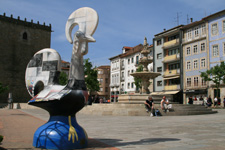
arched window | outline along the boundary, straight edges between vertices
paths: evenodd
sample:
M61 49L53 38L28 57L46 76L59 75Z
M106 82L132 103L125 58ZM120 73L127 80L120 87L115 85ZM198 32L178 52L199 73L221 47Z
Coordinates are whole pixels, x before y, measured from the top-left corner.
M27 40L27 33L25 31L23 34L23 39L26 40Z

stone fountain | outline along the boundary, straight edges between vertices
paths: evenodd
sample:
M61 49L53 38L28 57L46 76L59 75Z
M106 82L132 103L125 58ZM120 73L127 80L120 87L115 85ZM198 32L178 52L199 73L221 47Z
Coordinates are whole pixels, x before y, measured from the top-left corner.
M143 47L144 47L142 51L141 50L142 57L139 63L143 65L143 71L141 72L137 72L129 74L132 75L134 77L140 78L141 80L141 89L140 93L138 93L130 95L119 95L119 103L131 103L129 104L138 103L142 103L146 100L149 95L150 91L149 92L150 79L153 79L160 75L160 73L153 72L148 69L148 65L153 62L153 59L150 57L148 57L148 54L150 54L150 50L151 51L147 42L147 38L145 36Z
M148 65L153 62L153 59L150 57L148 57L148 54L150 54L150 51L149 46L147 42L147 38L145 37L144 41L144 45L143 45L144 47L142 51L141 52L141 53L143 56L139 62L142 66L143 64L143 71L141 72L137 72L130 74L134 77L140 78L141 80L141 86L142 84L141 93L144 94L148 94L150 93L149 88L148 90L150 84L149 80L152 79L153 79L160 75L160 73L150 72L148 69Z

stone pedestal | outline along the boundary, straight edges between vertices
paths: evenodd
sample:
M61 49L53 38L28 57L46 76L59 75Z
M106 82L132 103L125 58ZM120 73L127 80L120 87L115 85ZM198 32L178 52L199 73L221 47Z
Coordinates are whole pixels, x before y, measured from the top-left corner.
M51 116L48 122L37 129L34 135L33 144L33 146L37 148L52 149L79 149L86 148L88 143L88 139L87 135L85 131L77 122L75 117L57 116Z
M145 100L147 100L149 95L147 94L137 94L129 95L125 94L123 95L124 94L118 96L118 103L131 104L144 104Z

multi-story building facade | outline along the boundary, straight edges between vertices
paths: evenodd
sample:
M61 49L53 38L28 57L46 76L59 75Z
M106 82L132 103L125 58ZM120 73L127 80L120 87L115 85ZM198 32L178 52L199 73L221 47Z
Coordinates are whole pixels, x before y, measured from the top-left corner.
M209 68L211 68L215 66L220 64L223 61L225 61L225 10L223 10L221 11L211 15L204 18L202 19L206 21L207 25L208 32L207 37L208 48L209 58L208 56L209 64ZM215 93L217 92L215 87L214 83L210 82L209 85L208 95L212 96L210 97L214 97L218 94ZM218 96L220 97L224 97L225 95L225 85L223 84L222 84L219 91Z
M121 94L133 93L137 90L135 85L134 82L134 77L130 75L130 74L135 72L139 62L141 56L140 51L141 51L143 47L141 44L134 47L123 47L123 54L120 55L121 61Z
M207 41L207 36L206 23L204 20L200 20L189 24L183 27L182 30L183 39L182 39L183 61L183 103L187 105L188 99L190 96L198 98L203 97L207 97L207 84L200 76L201 72L205 72L208 68L209 61L208 60Z
M39 22L35 23L33 21L29 22L25 19L22 21L18 15L18 18L13 18L12 14L9 18L5 13L2 15L0 15L0 26L1 30L0 35L0 59L1 57L0 66L0 82L5 86L9 87L8 91L0 95L0 102L7 102L8 92L11 92L13 97L14 102L27 102L31 98L27 91L25 84L25 71L28 63L35 53L40 50L44 48L50 48L51 36L51 25L45 25L45 22L42 26Z
M119 55L117 55L117 56L109 58L110 62L111 60L110 69L111 67L110 72L110 89L111 93L110 94L111 102L116 102L118 100L118 96L120 92L120 76L121 60Z
M164 95L166 95L170 100L182 102L182 84L183 80L182 75L182 63L182 52L181 41L182 43L181 36L181 30L180 30L183 26L184 25L180 25L178 26L168 30L164 30L164 31L158 34L156 34L153 40L154 47L153 56L153 64L154 72L158 72L162 74L161 75L154 79L154 81L153 88L154 92L150 94L153 95L156 99L160 98Z
M110 66L100 66L96 68L98 72L98 77L97 77L100 84L100 91L98 92L97 93L98 96L104 100L105 100L105 101L110 99L110 85L109 87L110 83Z

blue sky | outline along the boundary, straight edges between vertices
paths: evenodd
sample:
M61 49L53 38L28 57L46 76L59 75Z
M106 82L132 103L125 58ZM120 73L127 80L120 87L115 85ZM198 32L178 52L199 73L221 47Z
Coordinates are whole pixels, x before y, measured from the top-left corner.
M222 10L225 9L225 0L0 0L0 12L1 16L5 12L7 17L13 14L14 19L20 16L21 21L22 20L27 17L27 21L31 21L32 18L34 22L39 21L41 25L44 22L52 25L52 30L54 31L51 35L51 47L59 52L63 60L70 61L72 50L72 45L66 40L65 31L65 24L70 14L77 9L83 7L90 7L96 10L99 16L99 23L96 31L93 36L96 40L96 43L89 43L89 51L85 58L90 58L90 61L96 66L111 64L108 58L121 54L123 45L132 47L143 43L144 37L147 37L149 44L152 44L152 40L155 34L162 32L164 28L169 29L178 25L177 18L177 13L179 17L179 24L187 24L187 15L195 21L197 21L204 17Z

